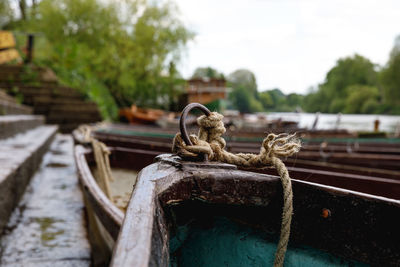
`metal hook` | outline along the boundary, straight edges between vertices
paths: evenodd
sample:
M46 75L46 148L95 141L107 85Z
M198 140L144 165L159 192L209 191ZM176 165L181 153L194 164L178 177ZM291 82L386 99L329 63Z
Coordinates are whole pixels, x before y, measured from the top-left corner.
M207 116L208 116L211 114L210 110L203 105L202 105L198 103L190 103L192 104L188 104L183 110L181 115L179 125L180 123L180 129L181 135L186 145L191 146L193 145L191 141L187 132L185 121L188 114L191 110L196 108L200 110Z

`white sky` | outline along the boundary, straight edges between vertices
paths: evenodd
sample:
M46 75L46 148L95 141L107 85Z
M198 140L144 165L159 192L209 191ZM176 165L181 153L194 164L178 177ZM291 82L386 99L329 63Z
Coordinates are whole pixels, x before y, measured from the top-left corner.
M357 53L368 58L373 62L382 65L386 63L395 38L400 32L400 0L336 0L326 1L308 0L304 1L288 0L175 0L181 12L182 17L187 26L196 33L196 38L189 46L181 64L180 69L185 78L189 77L197 67L212 66L226 75L239 68L247 68L255 73L259 90L279 88L286 93L306 93L308 88L322 82L327 72L335 63L337 59Z

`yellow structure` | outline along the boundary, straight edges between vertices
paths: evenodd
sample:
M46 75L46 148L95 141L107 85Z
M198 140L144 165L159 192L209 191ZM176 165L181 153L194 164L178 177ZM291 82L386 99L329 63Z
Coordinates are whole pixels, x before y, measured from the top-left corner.
M3 64L9 62L13 60L21 60L20 56L18 52L15 48L16 45L14 37L12 33L8 31L0 31L0 64Z

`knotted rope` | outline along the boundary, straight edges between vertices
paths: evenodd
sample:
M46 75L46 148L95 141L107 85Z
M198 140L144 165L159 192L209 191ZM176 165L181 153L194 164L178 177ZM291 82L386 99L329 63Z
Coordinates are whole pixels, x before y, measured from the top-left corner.
M110 185L110 181L114 181L112 174L109 160L109 156L111 153L107 146L103 143L97 140L91 136L92 127L85 125L81 125L78 130L82 137L81 141L84 143L91 143L93 150L94 155L96 164L98 168L99 178L99 183L102 188L109 199L113 202Z
M282 214L282 220L280 236L275 256L274 266L283 266L285 254L287 249L290 233L290 229L293 211L293 197L291 181L287 169L279 157L288 157L299 151L301 146L300 142L294 135L280 134L281 135L270 134L264 139L259 154L251 154L245 153L233 154L225 150L226 142L221 136L226 130L222 121L223 116L217 112L213 112L208 116L204 115L198 118L199 131L198 136L192 135L189 137L193 145L191 146L186 145L182 138L180 133L176 134L173 143L173 152L186 159L201 159L206 155L210 161L219 161L247 168L252 167L259 167L272 166L276 168L281 180L283 188L283 198L284 202Z

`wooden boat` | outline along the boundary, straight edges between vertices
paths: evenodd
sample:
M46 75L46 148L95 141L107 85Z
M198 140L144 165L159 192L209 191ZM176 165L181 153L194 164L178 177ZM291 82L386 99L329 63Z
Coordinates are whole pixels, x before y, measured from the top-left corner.
M137 106L133 105L132 104L131 108L124 108L119 111L119 116L120 120L128 122L132 124L155 124L158 119L163 116L165 112L161 110L155 109L148 109L138 108Z
M185 235L185 223L196 221L189 226L198 230L198 222L203 227L221 223L234 229L243 230L246 236L261 229L269 229L269 240L276 240L275 234L279 226L281 198L281 189L278 177L269 175L237 170L231 165L191 163L182 162L171 156L158 157L158 162L147 167L142 171L129 207L125 221L131 221L130 227L135 227L137 220L158 220L152 212L160 208L157 212L165 217L162 222L170 225L175 219L177 224L163 234L172 240L164 240L164 260L179 261L181 248L177 247L170 256L166 251L169 246L176 246L176 235ZM375 253L370 256L355 245L356 241L365 249L361 244L366 243L381 246L378 251L390 251L391 255L384 266L395 266L400 258L396 239L399 220L398 211L399 201L316 184L304 181L293 180L295 213L291 242L308 246L299 248L295 245L294 251L287 255L306 253L310 246L322 250L332 253L341 257L372 264L377 260L383 260ZM89 218L91 241L96 254L94 258L97 266L107 263L124 219L124 211L108 199L97 183L93 174L94 160L90 150L78 144L75 149L75 157L82 187L84 192ZM132 170L132 180L136 171L151 163L156 153L152 151L114 147L110 158L111 166L116 169ZM138 218L132 209L138 196L144 202L136 209L144 208ZM121 256L115 256L113 262L114 266L148 266L134 263L130 265L119 261ZM353 231L359 234L358 239L344 242L347 234ZM323 209L330 209L333 218L321 218ZM162 192L149 192L149 185L166 190ZM386 238L391 237L392 247L388 248L384 238L380 238L381 233ZM141 237L137 236L134 243L152 245L143 241ZM148 236L154 235L144 230L153 228L138 227L139 232L146 232ZM330 253L327 261L339 262ZM160 199L161 207L156 207L156 199ZM133 250L122 254L129 258ZM132 235L121 232L120 238ZM118 252L121 248L115 248L115 255L123 255ZM137 190L141 190L140 196L135 195ZM237 218L240 210L243 217ZM313 250L312 255L320 255ZM140 251L145 255L150 252ZM380 233L385 229L389 232ZM319 236L325 236L319 241ZM354 255L358 250L360 255ZM359 230L356 225L361 225ZM367 248L373 250L378 248Z
M349 151L347 143L336 145L335 143L331 146L327 146L321 151L321 145L304 145L302 149L296 156L284 160L293 178L314 182L386 197L400 199L400 154L399 156L400 147L396 144L390 144L379 146L371 146L361 143L357 147L357 152ZM138 149L155 151L159 154L170 152L171 141L167 138L135 136L127 136L102 132L94 132L95 137L104 142L109 146L124 147ZM235 153L239 152L258 153L260 143L227 142L227 150ZM265 169L261 171L270 174L276 174L273 169Z
M108 145L113 153L110 159L111 166L117 170L123 168L127 172L132 171L130 186L116 187L117 196L125 196L125 200L117 202L108 199L97 183L94 165L94 158L91 150L80 145L75 147L75 158L88 209L91 240L94 248L102 256L94 265L107 264L110 253L114 248L112 266L209 266L218 265L241 266L268 265L273 258L276 238L280 226L281 190L279 179L272 169L253 170L260 173L240 170L231 165L217 163L185 162L172 155L157 156L155 163L143 169L140 174L125 217L125 205L133 188L136 172L151 163L155 157L167 149L166 142L154 142L154 138L145 139L140 136L126 140L106 135L102 140ZM374 265L395 266L400 264L400 254L396 239L400 231L397 226L400 221L398 214L400 191L399 171L393 170L384 170L352 165L347 168L340 164L299 159L288 159L288 168L293 180L295 213L288 256L289 265L300 262L305 266L326 266L343 264L360 266L364 263ZM235 253L233 257L221 257L227 253ZM105 133L94 133L97 138Z
M98 183L98 177L96 171L96 165L93 153L91 149L81 145L76 145L74 154L79 178L84 197L88 220L89 238L91 243L93 254L93 262L94 266L107 266L110 259L112 250L124 217L124 210L128 201L136 180L137 173L144 167L152 163L154 158L159 153L145 150L133 149L118 147L114 147L110 148L111 152L110 161L115 181L111 183L111 188L113 200L110 200Z
M307 151L307 147L305 146L306 151L298 153L295 157L284 160L291 174L294 178L338 187L391 198L400 199L400 157L395 149L393 155L389 154L355 153L336 153L323 157L320 152ZM158 140L158 141L143 140L112 135L95 135L98 139L113 147L121 147L153 151L155 155L170 152L170 143ZM228 151L239 152L257 153L258 149L253 149L243 146L230 146L228 142ZM276 174L273 169L265 169L261 171L270 174Z
M288 128L282 127L266 127L256 130L244 127L239 128L232 124L231 126L227 127L227 131L224 137L228 140L251 142L262 140L266 133L294 133L296 132L305 139L316 139L314 138L324 139L328 138L330 139L339 138L343 140L346 139L356 139L356 135L345 130L309 130L302 128L292 127ZM128 135L132 134L133 135L156 135L168 137L179 130L177 121L168 122L168 120L162 121L163 116L155 117L152 119L142 123L138 122L129 124L118 123L109 125L103 129L103 131L124 133ZM127 119L121 120L125 122L133 121L133 118L130 120L126 118L133 116L131 114L131 110L129 108L122 111L126 112L127 116L119 114ZM158 125L164 125L156 127L153 125L156 120ZM229 125L229 120L225 125ZM381 140L386 138L377 138ZM372 138L364 138L367 139L374 139Z
M382 152L386 149L396 148L400 150L400 138L358 138L355 136L340 137L330 134L314 137L302 137L302 132L299 132L301 138L304 144L318 146L318 150L322 144L329 146L341 146L346 150L354 150L361 149L365 147L372 148L378 148L378 151ZM97 129L95 133L97 135L104 135L135 138L140 138L143 140L158 140L170 143L178 130L180 129L178 127L162 128L150 125L137 125L115 124L107 124ZM224 137L228 143L232 142L246 146L250 144L258 146L268 132L266 131L258 133L258 135L251 137L242 136L239 132L234 131L228 128ZM195 132L197 131L197 127L189 127L189 131Z
M302 138L303 148L302 150L311 150L318 151L323 150L327 152L347 152L370 153L393 154L400 154L400 138L336 138L327 137L323 138ZM144 126L132 125L128 126L119 124L119 125L112 124L98 128L94 133L96 138L106 139L111 138L125 140L132 139L136 139L159 142L170 143L179 129L163 129L152 126ZM238 147L238 149L245 149L247 148L258 149L259 145L263 139L261 138L242 138L229 135L229 130L228 133L224 138L226 139L228 147ZM193 128L191 132L196 132L197 128Z
M272 266L277 238L281 221L282 191L279 177L238 170L235 166L218 163L185 162L172 155L158 156L158 161L142 170L139 175L136 187L132 195L114 251L111 266L117 267L122 266ZM398 266L400 262L400 248L398 244L400 218L399 214L400 202L393 200L297 180L293 180L294 204L294 215L289 249L286 256L285 266L363 266L368 264L378 266Z

